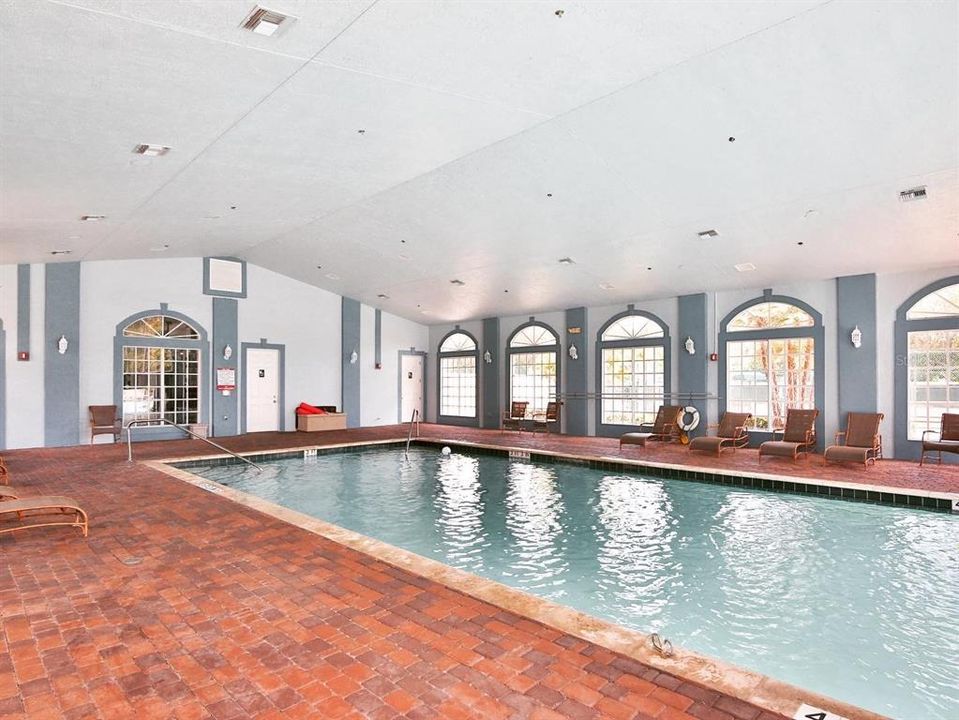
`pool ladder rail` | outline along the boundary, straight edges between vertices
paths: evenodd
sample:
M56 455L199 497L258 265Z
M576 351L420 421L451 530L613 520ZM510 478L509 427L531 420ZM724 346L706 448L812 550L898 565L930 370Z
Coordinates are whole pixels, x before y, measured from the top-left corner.
M129 422L125 427L127 434L128 456L128 462L133 462L132 449L132 429L136 427L160 423L172 426L189 435L196 439L201 440L214 447L238 459L260 471L262 470L261 466L250 460L192 431L185 427L164 418L159 418L152 420L134 420Z
M412 412L410 422L410 426L405 448L405 457L407 461L409 458L409 450L415 426L416 436L420 437L420 427L419 410L415 408Z

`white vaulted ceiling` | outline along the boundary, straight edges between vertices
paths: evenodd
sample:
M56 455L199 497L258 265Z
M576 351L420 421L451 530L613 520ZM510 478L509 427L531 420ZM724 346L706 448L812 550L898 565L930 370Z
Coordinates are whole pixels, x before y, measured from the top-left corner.
M51 250L72 250L67 260L180 256L232 255L426 323L737 287L763 287L798 279L959 263L959 18L956 1L606 2L264 0L262 5L297 18L274 38L240 29L255 0L0 0L0 263L52 261ZM171 146L166 156L146 158L131 153L139 142ZM902 204L899 190L927 185L927 199ZM703 241L696 233L711 227L721 236ZM740 274L732 266L747 261L757 270ZM100 223L79 222L90 213L108 216Z

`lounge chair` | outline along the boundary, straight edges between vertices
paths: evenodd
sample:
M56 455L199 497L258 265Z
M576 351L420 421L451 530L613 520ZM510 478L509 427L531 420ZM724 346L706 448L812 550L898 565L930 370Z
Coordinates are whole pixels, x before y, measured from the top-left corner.
M113 436L114 442L118 442L121 432L121 421L117 416L117 405L100 405L98 406L88 406L91 425L91 444L93 444L95 436L103 434L108 434Z
M513 401L511 405L509 412L503 414L502 429L518 430L522 430L522 422L524 421L529 403L526 401Z
M11 486L0 486L0 501L17 499L20 497L20 493L19 489Z
M784 457L789 457L796 460L800 451L807 455L816 445L815 423L820 411L816 409L787 409L785 428L772 431L774 436L780 432L784 436L780 439L763 442L759 448L759 459L764 455Z
M0 502L0 534L31 528L59 526L68 526L81 528L83 538L88 536L88 516L75 500L61 496L37 496L27 498Z
M922 433L922 449L920 459L920 468L923 464L926 452L938 452L938 463L942 464L942 452L959 453L959 414L943 413L941 417L940 431L927 430ZM938 435L938 439L931 439L930 435Z
M551 427L559 432L559 409L560 403L556 401L549 401L545 413L534 413L532 419L534 431L540 431L549 433Z
M624 444L633 444L645 447L648 441L660 441L667 442L679 439L679 429L678 422L683 411L683 406L661 405L653 423L644 423L639 426L640 431L626 433L620 436L619 442L620 450Z
M846 430L836 433L835 444L825 449L823 456L823 465L828 461L845 462L860 462L866 465L882 457L882 446L879 426L884 416L883 413L867 413L849 412L847 418Z
M722 454L723 449L730 448L734 451L738 448L748 446L748 434L747 423L751 417L751 413L741 413L725 412L718 426L709 426L717 428L717 434L713 436L703 436L691 439L688 450L700 450L714 452L718 455Z

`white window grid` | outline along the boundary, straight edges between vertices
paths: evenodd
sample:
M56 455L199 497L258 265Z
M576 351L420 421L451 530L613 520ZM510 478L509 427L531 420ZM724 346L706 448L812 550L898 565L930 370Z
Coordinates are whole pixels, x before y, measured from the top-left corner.
M476 360L475 356L463 356L461 357L440 357L440 415L454 417L476 417L476 389L477 383Z
M807 338L761 339L746 341L728 341L726 345L727 368L726 409L732 412L748 412L752 414L751 427L762 430L771 430L784 427L787 408L815 409L815 395L814 338Z
M654 421L665 392L665 371L664 348L660 346L641 346L637 347L604 348L602 352L603 367L602 384L602 423L607 424L637 425ZM647 397L635 397L643 394Z
M959 329L908 332L907 438L911 440L921 440L924 430L939 431L942 413L959 413Z
M124 423L134 420L151 421L158 426L163 419L182 425L198 423L200 408L199 389L199 350L193 349L134 346L124 346L122 350L123 360L123 377L122 414Z
M510 402L528 402L527 415L546 412L548 402L555 400L557 371L557 353L553 351L539 351L541 352L515 353L510 354Z

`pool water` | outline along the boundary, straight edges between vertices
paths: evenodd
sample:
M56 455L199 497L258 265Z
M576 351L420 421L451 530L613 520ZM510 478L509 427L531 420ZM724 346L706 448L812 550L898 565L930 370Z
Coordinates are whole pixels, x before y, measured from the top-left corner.
M436 449L412 448L408 462L397 448L267 462L261 473L240 464L193 469L197 474L365 535L644 632L658 631L676 644L890 716L907 719L959 719L959 517L937 513L606 472L573 465L520 462L497 456L441 455Z

